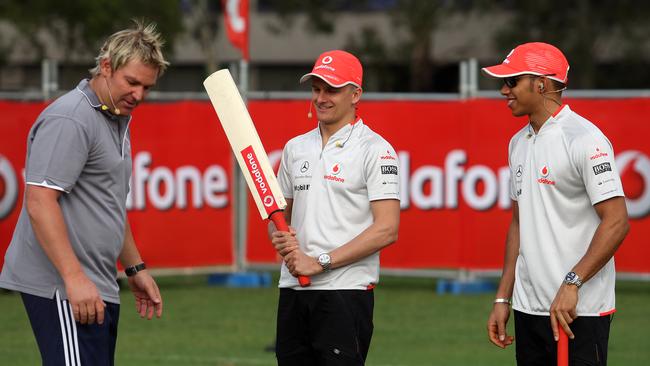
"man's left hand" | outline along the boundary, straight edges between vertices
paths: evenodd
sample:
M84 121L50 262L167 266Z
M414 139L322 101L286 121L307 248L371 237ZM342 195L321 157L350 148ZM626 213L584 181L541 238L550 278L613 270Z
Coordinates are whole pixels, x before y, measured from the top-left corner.
M323 269L316 259L307 255L299 249L295 249L289 253L283 258L289 271L292 275L296 277L300 275L307 276L311 276L322 272Z
M128 284L135 297L135 304L136 310L142 318L153 319L154 312L159 319L162 315L163 309L163 304L159 289L155 281L148 272L146 269L128 278Z
M562 327L569 338L574 340L574 335L569 326L578 316L576 308L578 301L578 286L572 285L562 284L558 291L550 309L550 315L551 325L555 340L559 340L559 330L558 326Z

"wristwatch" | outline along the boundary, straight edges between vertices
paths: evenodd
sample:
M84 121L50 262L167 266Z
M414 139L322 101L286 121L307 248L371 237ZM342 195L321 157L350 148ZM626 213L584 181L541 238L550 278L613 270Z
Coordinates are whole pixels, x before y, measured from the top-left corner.
M132 266L125 268L125 270L124 271L127 276L127 277L131 277L135 275L139 272L147 268L144 262L141 263L133 266Z
M320 266L323 268L323 272L329 272L331 269L331 257L329 253L323 253L318 256L317 260Z
M571 271L572 272L567 273L563 282L568 285L574 285L578 288L580 288L582 284L582 282L580 278L575 272Z

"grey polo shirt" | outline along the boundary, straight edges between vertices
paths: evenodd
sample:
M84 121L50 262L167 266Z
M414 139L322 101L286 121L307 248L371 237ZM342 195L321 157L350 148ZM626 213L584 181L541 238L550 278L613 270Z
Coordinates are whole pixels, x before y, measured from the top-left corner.
M96 285L105 302L119 303L118 286L116 282L116 264L123 245L126 217L126 203L132 167L128 116L117 117L101 110L101 104L89 85L88 80L82 80L76 88L56 100L39 115L28 136L25 174L26 184L42 186L62 191L59 201L72 247L86 274ZM56 290L67 297L64 284L58 272L46 255L35 236L24 203L13 236L5 256L5 260L0 279L0 287L52 299Z

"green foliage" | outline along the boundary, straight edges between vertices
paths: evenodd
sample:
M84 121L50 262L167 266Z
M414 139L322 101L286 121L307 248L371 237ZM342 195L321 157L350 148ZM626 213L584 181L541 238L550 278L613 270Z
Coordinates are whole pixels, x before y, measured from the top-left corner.
M67 50L66 57L73 55L94 55L103 39L116 31L131 26L131 19L140 19L156 22L167 43L167 47L171 48L174 36L182 30L179 0L158 0L154 2L145 0L72 0L62 1L40 0L6 0L0 3L0 19L13 23L21 34L26 39L34 46L41 57L45 55L46 49L50 41L43 37L42 31L46 31L54 37L56 47Z
M273 343L278 290L274 288L252 289L235 289L207 286L205 276L159 278L158 282L164 299L164 318L150 321L140 319L134 310L132 297L128 291L123 291L116 365L162 366L175 365L245 366L276 365L274 354L264 350ZM367 365L372 366L393 366L464 365L499 366L515 364L513 346L503 351L488 342L485 327L494 294L467 295L461 296L435 294L435 280L385 277L375 291L375 329ZM650 319L647 315L647 305L650 301L650 282L618 282L617 287L617 312L612 325L609 352L609 365L650 365L650 350L647 346L647 340L650 335ZM19 295L0 293L0 360L3 365L22 366L39 364L39 355Z
M647 47L650 24L647 20L650 13L650 1L624 0L615 1L599 0L551 1L525 0L514 2L507 0L498 1L496 7L511 13L511 20L509 24L504 24L496 39L497 46L503 49L503 56L518 44L535 41L541 41L553 44L564 52L571 66L569 77L572 87L587 88L595 88L608 83L604 78L611 78L611 74L605 75L599 71L605 54L610 58L614 58L619 65L617 71L628 72L632 69L645 72L646 77L638 75L631 76L642 82L638 87L647 87L647 81L650 74L645 67L633 67L645 57L646 63L650 54Z

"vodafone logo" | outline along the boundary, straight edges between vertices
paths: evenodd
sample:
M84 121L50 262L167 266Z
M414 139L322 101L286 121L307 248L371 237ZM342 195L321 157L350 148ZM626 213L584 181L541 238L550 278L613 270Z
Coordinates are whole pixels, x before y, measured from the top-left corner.
M341 183L345 182L345 179L343 178L338 177L342 170L340 163L335 163L330 170L329 174L324 176L324 179L330 181Z
M598 159L602 157L607 157L608 155L609 154L605 152L601 152L599 148L596 148L596 152L594 155L590 156L590 160L593 160Z
M263 202L264 206L269 207L271 207L274 203L274 198L271 196L265 196L263 200Z
M386 153L386 155L380 157L381 160L396 160L396 158L392 156L389 150L387 150Z
M16 203L18 196L18 185L15 172L10 163L4 156L0 154L0 219L6 218L13 209Z
M328 56L323 57L322 61L321 62L326 65L331 63L333 60L333 58L332 57L328 55Z
M545 178L546 177L549 175L549 169L546 165L541 168L540 169L540 175Z
M331 169L331 174L333 175L337 175L341 172L341 168L339 163L335 163Z
M633 150L629 150L621 153L616 157L616 163L619 169L627 203L628 214L630 218L641 218L650 214L650 160L647 155L639 151Z

